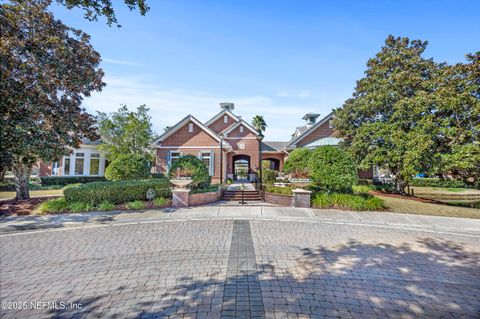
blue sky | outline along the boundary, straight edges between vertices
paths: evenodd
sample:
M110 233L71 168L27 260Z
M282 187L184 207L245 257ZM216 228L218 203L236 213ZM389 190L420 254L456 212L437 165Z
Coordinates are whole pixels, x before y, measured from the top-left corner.
M107 88L85 100L84 104L89 112L116 110L122 102L132 109L144 103L150 110L155 131L162 132L164 127L173 124L190 113L204 122L219 111L218 103L226 101L235 102L235 113L250 121L255 114L263 115L268 125L265 135L267 140L288 140L296 127L304 122L300 118L307 112L326 114L333 108L339 107L352 94L356 81L362 77L367 60L378 52L388 34L430 41L426 56L451 63L462 62L466 53L480 50L480 1L235 1L148 1L152 10L143 18L137 11L130 12L119 0L113 0L121 28L107 26L104 19L94 22L86 21L80 9L69 10L52 4L54 15L67 24L81 29L91 35L91 42L102 57Z

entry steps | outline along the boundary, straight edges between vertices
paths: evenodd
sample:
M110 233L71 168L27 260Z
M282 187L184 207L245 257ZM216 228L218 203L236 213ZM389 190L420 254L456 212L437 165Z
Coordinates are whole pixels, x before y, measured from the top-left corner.
M228 190L228 189L224 191L223 200L230 201L241 201L242 199L242 191L240 190ZM243 192L243 196L244 201L249 201L247 202L254 201L262 201L262 198L261 198L259 193L255 190L247 190Z

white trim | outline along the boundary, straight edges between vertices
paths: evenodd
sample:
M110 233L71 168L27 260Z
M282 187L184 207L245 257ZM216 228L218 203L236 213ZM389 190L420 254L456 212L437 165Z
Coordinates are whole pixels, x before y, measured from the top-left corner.
M310 134L317 128L325 123L325 122L333 117L333 112L331 112L314 125L312 126L306 131L298 137L292 140L287 146L287 147L291 146L295 146L296 148L296 144Z
M206 122L205 123L205 124L207 127L217 120L223 115L226 114L230 116L230 117L234 119L234 121L238 121L241 119L229 111L225 109L218 113L208 121Z
M220 138L212 131L198 120L194 117L191 115L186 116L186 117L176 124L173 127L163 134L155 141L150 145L150 147L154 147L161 142L176 132L181 128L191 121L192 122L196 124L203 130L216 140L219 142Z
M242 119L231 126L225 131L223 133L226 138L229 138L226 136L240 125L243 125L253 133L258 136L259 132Z

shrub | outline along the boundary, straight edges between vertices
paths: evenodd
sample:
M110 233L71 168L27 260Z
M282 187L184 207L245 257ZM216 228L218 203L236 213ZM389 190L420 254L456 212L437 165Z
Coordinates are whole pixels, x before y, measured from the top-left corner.
M269 169L266 169L262 171L262 182L266 184L271 184L275 183L279 173L278 171Z
M136 200L138 201L135 201L129 202L125 204L125 207L129 209L139 210L145 208L145 203L142 201Z
M368 194L373 188L373 186L369 185L354 185L352 188L354 193L357 194Z
M229 185L233 183L232 179L228 178L227 177L226 184Z
M68 204L65 199L65 198L61 197L60 198L52 199L46 201L40 204L38 208L37 209L38 212L42 214L53 213L59 213L66 212L68 209Z
M93 205L89 204L91 203L83 202L73 202L68 205L68 210L73 213L77 213L86 212L93 210Z
M154 199L153 202L155 206L166 206L168 202L168 200L166 198L158 197Z
M357 170L353 160L346 152L335 146L323 146L314 150L310 156L308 166L313 184L321 190L330 192L351 193L353 184L356 184L357 178Z
M312 151L306 148L297 148L290 153L287 159L284 164L284 171L287 173L303 172L306 173L308 172L308 165L309 161Z
M165 178L165 175L162 173L151 173L151 177L154 178L161 179Z
M120 155L114 159L106 169L105 174L106 179L111 180L119 180L140 179L144 179L150 177L150 164L148 160L142 155L138 154L123 154L125 155Z
M150 179L146 180L116 181L99 182L77 185L71 185L64 188L64 196L68 203L77 202L87 202L93 205L98 205L104 201L108 201L114 204L118 204L136 200L146 200L146 195L149 188L154 189L156 196L163 197L170 197L170 182L165 179Z
M41 184L42 186L59 185L66 185L80 183L87 183L101 181L106 181L105 177L101 176L47 176L43 177L40 177Z
M336 193L331 194L327 193L316 193L312 198L312 207L319 208L340 208L361 211L371 211L382 210L385 208L383 200L379 198L369 195L363 194L365 195L340 194Z
M116 208L115 204L112 203L108 201L104 201L98 205L97 208L100 211L110 211L115 209Z
M209 186L211 181L211 177L209 176L209 172L205 164L198 158L192 155L186 155L181 157L174 161L170 168L169 174L170 178L176 178L177 169L187 171L190 173L192 180L190 187L194 189L197 188L205 188Z
M292 188L290 187L280 187L269 185L268 184L265 188L265 192L270 193L288 195L292 195Z
M213 184L208 187L202 188L193 189L191 192L192 194L201 193L214 192L218 191L219 185L217 184Z
M410 186L423 187L432 187L453 188L464 188L468 186L461 180L450 179L430 178L415 178L411 180Z

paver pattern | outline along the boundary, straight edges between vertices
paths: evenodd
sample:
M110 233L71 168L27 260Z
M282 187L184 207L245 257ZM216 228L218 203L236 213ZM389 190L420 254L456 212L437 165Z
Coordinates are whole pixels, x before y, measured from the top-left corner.
M307 318L478 318L480 314L480 237L426 233L418 231L347 225L277 221L216 220L212 221L182 221L124 225L0 236L0 296L2 307L13 308L14 303L28 303L24 309L0 309L0 317L11 318L96 318L218 318L222 317ZM53 304L36 304L38 309L32 309L31 302L56 302L57 309L51 309Z

